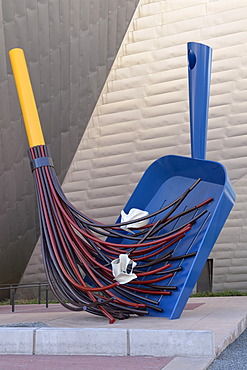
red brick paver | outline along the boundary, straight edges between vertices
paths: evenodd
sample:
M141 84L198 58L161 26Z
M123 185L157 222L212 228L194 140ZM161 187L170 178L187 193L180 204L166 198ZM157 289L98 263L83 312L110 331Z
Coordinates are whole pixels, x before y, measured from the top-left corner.
M135 357L125 356L121 357L99 356L68 356L26 355L0 355L0 370L62 370L66 369L73 370L127 370L125 369L134 370L160 370L170 362L174 357L155 357L141 356Z

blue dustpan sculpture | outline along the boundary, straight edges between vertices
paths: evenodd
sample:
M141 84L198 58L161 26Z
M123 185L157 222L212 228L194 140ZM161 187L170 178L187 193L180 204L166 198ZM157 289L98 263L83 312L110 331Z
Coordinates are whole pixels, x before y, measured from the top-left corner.
M153 316L169 317L171 319L179 318L221 230L234 204L235 195L228 178L226 170L222 164L205 159L208 110L210 84L212 49L206 45L192 42L187 44L188 50L188 66L189 88L190 114L191 144L192 158L172 155L162 157L151 164L144 174L123 210L127 213L133 208L145 210L151 213L163 207L177 198L200 177L201 181L186 198L185 202L177 209L178 213L183 211L186 207L190 208L208 198L213 196L213 201L206 206L208 212L196 222L184 238L171 247L174 249L173 257L195 252L197 253L193 258L173 259L172 267L182 266L181 271L175 273L173 277L165 281L166 286L172 286L177 287L170 296L146 295L145 297L158 301L163 313L149 308L149 314ZM176 227L185 223L187 215L176 221ZM175 226L174 224L163 229L162 233L172 230ZM165 215L158 215L154 221ZM161 281L160 285L164 285Z

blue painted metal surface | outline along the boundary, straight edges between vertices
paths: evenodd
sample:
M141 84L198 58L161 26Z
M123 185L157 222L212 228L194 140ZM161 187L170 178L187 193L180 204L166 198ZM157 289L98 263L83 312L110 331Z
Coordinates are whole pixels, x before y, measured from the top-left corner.
M189 88L190 121L191 143L191 150L192 158L205 159L206 155L207 127L208 117L208 110L210 91L211 62L212 60L212 49L206 45L193 42L187 43L188 53L188 66Z
M203 179L189 194L176 211L177 214L187 208L192 207L212 196L214 201L204 207L209 211L196 222L184 238L171 247L174 251L173 256L178 256L186 253L197 252L195 257L188 258L172 262L172 268L181 266L182 270L176 273L173 277L157 284L177 286L177 290L172 292L171 296L146 295L146 297L159 301L159 307L164 308L162 313L149 309L150 315L168 317L172 319L179 318L208 257L223 226L234 204L235 195L228 178L226 170L223 165L217 162L205 160L207 123L212 49L205 45L191 42L188 46L188 62L191 132L191 138L192 158L172 155L163 157L157 160L147 169L125 207L125 212L129 212L130 208L138 208L152 213L170 203L178 197L199 178ZM161 234L185 223L187 218L191 219L191 215L186 215L164 228ZM159 214L152 222L164 217L164 214ZM126 244L128 241L123 239ZM193 213L196 215L198 211Z

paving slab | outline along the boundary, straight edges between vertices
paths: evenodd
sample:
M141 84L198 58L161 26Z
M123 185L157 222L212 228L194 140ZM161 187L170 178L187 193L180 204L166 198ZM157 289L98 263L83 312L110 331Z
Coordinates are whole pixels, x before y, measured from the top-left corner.
M213 332L208 330L172 330L134 329L129 329L129 347L130 349L129 356L141 356L145 355L158 356L189 356L193 357L206 356L214 356L215 354Z
M91 328L43 328L36 330L35 336L35 344L34 353L40 355L40 354L47 355L99 355L122 356L127 356L127 329Z
M2 327L4 328L0 328L0 354L22 354L33 355L33 336L35 329L29 328L7 328Z

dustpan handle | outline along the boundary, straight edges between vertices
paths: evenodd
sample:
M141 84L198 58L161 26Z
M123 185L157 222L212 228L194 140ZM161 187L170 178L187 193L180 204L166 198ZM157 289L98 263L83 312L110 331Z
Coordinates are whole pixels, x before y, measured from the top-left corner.
M9 51L10 59L15 81L19 99L24 121L26 131L28 139L29 145L31 147L39 145L45 145L44 140L37 109L33 92L29 75L24 54L23 49L16 48Z
M212 49L206 45L194 42L190 42L187 44L188 56L188 69L189 91L190 126L191 140L191 152L192 158L201 159L206 159L207 128L208 124L208 112L210 89L211 68L212 58Z

